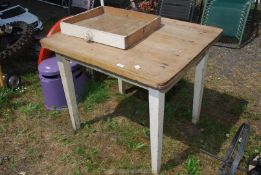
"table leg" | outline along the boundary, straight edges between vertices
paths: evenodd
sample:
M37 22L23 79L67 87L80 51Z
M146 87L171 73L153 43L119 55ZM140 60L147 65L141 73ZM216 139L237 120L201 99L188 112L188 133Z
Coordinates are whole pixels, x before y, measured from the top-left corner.
M104 0L100 0L101 7L102 6L104 6Z
M161 164L162 147L163 127L164 112L165 94L157 90L151 89L149 89L149 98L150 128L150 134L151 154L151 159L152 173L157 174L155 173L159 173Z
M0 88L4 87L5 85L5 83L3 77L2 66L0 64Z
M125 94L126 87L126 83L125 82L124 83L122 79L118 78L118 83L119 93L121 94Z
M76 130L80 128L80 121L78 111L74 85L72 73L70 64L68 60L62 56L57 54L58 64L58 65L60 72L62 82L68 107L71 120L73 127L74 130Z
M193 104L192 119L192 123L196 124L199 120L201 108L203 92L204 88L204 81L205 73L207 69L207 65L208 57L209 56L208 52L207 52L201 61L197 64L195 74L194 91Z

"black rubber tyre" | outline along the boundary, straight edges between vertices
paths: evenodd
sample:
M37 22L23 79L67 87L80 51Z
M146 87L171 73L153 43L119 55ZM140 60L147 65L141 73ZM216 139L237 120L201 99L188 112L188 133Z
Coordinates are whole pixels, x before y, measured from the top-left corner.
M15 89L21 85L21 79L19 75L15 74L9 74L5 77L7 78L5 79L7 87L12 88L10 89Z
M11 34L7 34L8 36L6 37L13 37L15 41L11 42L13 43L5 44L7 45L5 49L3 49L0 53L0 62L4 61L3 60L22 55L28 48L31 44L33 39L33 27L24 22L14 22L7 25L11 25L13 28L13 30ZM15 36L18 35L20 36ZM14 38L17 37L19 38ZM18 33L20 34L17 34Z

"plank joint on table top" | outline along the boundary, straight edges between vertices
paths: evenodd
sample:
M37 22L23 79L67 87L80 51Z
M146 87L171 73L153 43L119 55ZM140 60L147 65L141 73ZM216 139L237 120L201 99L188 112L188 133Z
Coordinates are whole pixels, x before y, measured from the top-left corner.
M176 83L183 74L192 66L199 62L206 50L210 48L220 36L223 30L217 28L205 26L164 18L162 18L162 22L163 26L148 37L130 49L123 50L96 43L88 43L82 39L72 37L59 33L55 34L50 37L42 39L41 43L43 47L51 50L75 60L112 73L119 76L141 84L154 89L162 90L166 89Z

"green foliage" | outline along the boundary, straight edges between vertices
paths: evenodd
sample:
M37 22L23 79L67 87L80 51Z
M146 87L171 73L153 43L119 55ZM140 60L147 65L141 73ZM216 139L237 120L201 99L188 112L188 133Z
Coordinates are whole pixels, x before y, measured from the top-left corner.
M54 138L56 139L56 140L64 146L68 145L72 142L65 136L58 136Z
M82 175L82 174L79 168L77 168L73 173L73 175Z
M28 103L28 104L22 107L21 108L21 112L27 115L31 115L36 111L40 110L40 104L38 103Z
M80 156L83 160L85 164L85 169L87 172L91 172L97 169L98 169L98 165L95 160L97 159L98 150L95 148L91 148L83 149L82 147L78 146L77 145L74 149L74 152Z
M49 114L50 118L54 118L58 117L61 113L61 111L55 110L52 110L48 111L48 116Z
M71 157L69 156L71 156L70 153L64 153L63 155L58 158L60 162L61 161L65 163L69 162L69 161Z
M102 103L109 99L109 88L103 83L98 81L94 81L92 79L89 83L86 92L87 90L87 97L84 102L85 108L87 111L92 110L95 105L98 104Z
M117 128L118 125L116 124L118 123L113 120L109 118L108 120L107 118L107 120L103 122L103 128L106 130L111 130Z
M184 165L185 172L186 173L182 175L200 175L201 173L200 169L200 165L199 160L196 159L192 157L189 157L186 161Z
M13 96L15 96L16 92L17 91L6 88L3 88L1 89L0 90L0 107L4 107L8 105L10 101L10 98Z
M5 132L5 128L1 126L0 127L0 134Z
M85 154L85 150L82 148L78 146L76 148L75 146L74 152L81 156L84 156Z
M118 126L117 131L121 137L120 138L120 144L124 145L125 146L130 150L139 151L146 147L146 144L141 141L140 142L139 136L143 134L143 130L140 130L142 131L136 129L136 131L133 130L135 129L131 126L125 125L120 127L119 128Z

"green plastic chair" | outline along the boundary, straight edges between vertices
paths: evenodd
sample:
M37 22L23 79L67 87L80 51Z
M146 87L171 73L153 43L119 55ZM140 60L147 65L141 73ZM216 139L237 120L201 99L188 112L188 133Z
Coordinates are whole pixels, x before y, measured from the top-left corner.
M249 14L253 1L254 0L205 0L203 13L201 21L202 24L205 25L213 26L221 28L224 30L223 35L223 36L237 38L239 47L241 47L243 35L244 33L246 24Z

